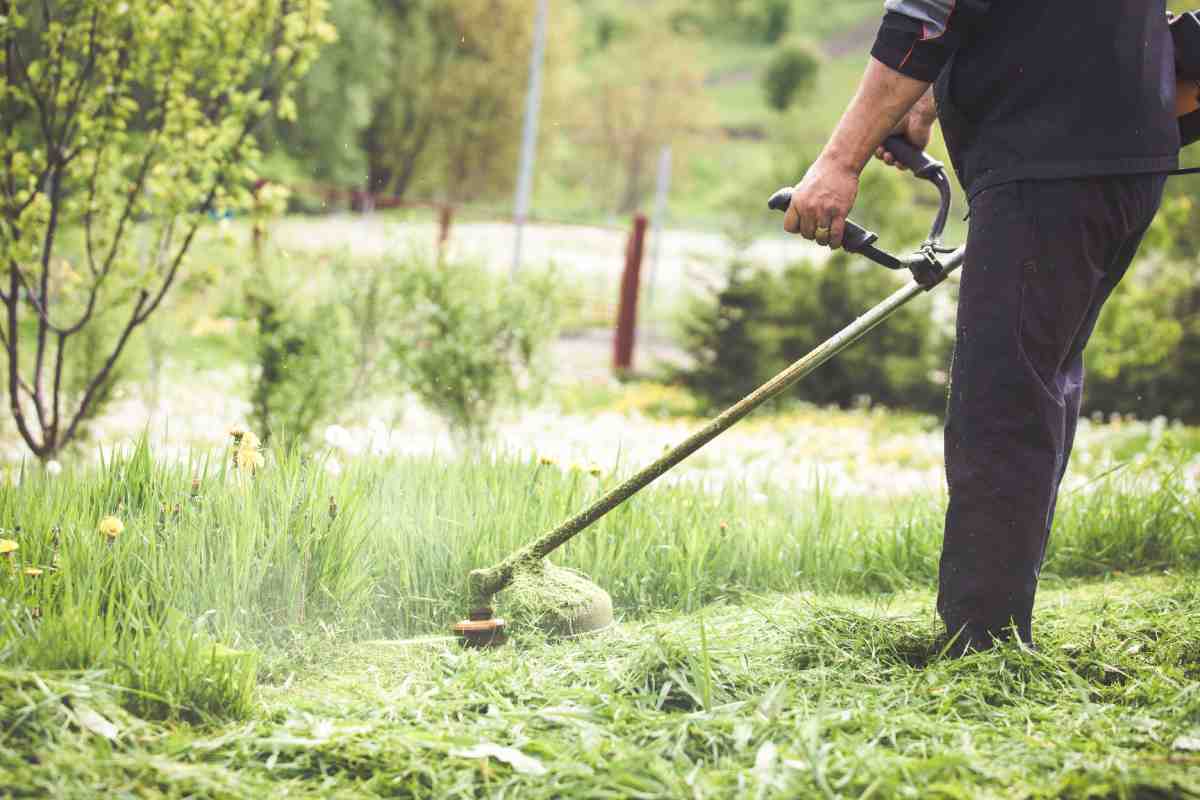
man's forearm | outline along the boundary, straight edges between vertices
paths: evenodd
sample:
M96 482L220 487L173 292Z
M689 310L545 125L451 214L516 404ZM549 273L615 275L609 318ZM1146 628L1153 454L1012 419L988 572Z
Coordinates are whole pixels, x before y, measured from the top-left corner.
M855 95L820 156L841 168L859 175L877 148L907 113L920 103L919 113L934 115L932 97L928 96L930 84L904 75L871 58Z

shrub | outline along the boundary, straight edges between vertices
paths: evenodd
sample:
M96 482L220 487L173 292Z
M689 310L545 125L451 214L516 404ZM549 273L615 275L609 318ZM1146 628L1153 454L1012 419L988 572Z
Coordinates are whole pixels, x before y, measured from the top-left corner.
M852 405L865 400L891 407L903 407L941 413L945 404L944 372L948 365L951 342L947 331L940 329L930 317L929 310L917 300L898 311L881 327L819 369L815 377L796 386L795 396L820 404ZM820 267L803 262L792 265L779 278L774 292L773 317L767 323L766 337L773 358L772 373L804 355L898 288L896 276L861 259L838 252Z
M693 359L692 365L674 374L675 379L698 397L707 410L727 407L749 393L767 378L771 359L764 336L763 323L767 315L773 280L770 275L740 260L733 260L728 266L724 286L710 295L694 298L681 319L681 337L685 348Z
M791 105L811 92L815 86L820 64L819 57L810 46L796 43L782 46L774 53L763 77L763 87L768 105L776 111L786 111Z
M445 418L455 432L474 438L481 438L499 410L504 407L528 402L536 398L544 383L543 356L558 326L558 305L551 275L526 273L512 281L492 275L479 266L463 263L433 263L417 258L396 277L397 320L388 339L389 349L396 358L403 381L425 404Z
M259 279L248 295L248 304L257 326L255 341L255 365L251 385L252 424L268 438L279 432L286 432L290 438L306 440L317 423L349 395L354 367L354 350L349 344L343 315L344 307L335 299L309 304L296 302L293 296L295 289L282 288L268 280Z
M710 297L696 299L682 326L685 345L695 363L677 373L675 379L697 394L710 409L731 404L838 331L896 288L896 279L879 268L837 254L821 267L799 262L778 275L740 263L731 264L727 285ZM943 371L948 360L950 338L931 319L928 311L913 304L895 313L885 326L819 369L814 377L799 384L789 396L820 404L854 405L864 401L938 412L944 407Z
M1191 422L1200 421L1200 289L1194 281L1194 266L1186 262L1142 260L1106 304L1087 352L1088 371L1084 402L1089 411L1117 412L1146 418L1163 415Z

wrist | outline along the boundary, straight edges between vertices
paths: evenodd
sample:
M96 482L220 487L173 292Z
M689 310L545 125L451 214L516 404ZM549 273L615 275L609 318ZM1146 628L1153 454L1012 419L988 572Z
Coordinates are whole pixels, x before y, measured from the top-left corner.
M831 141L821 153L817 160L823 169L839 174L858 178L870 159L870 152L863 155L841 145L835 141Z
M934 99L932 89L929 89L918 101L914 106L911 113L920 124L925 127L931 128L937 117L936 103Z

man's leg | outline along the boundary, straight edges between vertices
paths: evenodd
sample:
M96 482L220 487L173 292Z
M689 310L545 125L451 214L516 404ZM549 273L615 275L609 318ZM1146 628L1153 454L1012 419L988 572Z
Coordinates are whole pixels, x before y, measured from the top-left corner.
M1160 207L1166 176L1147 175L1102 179L1093 182L1087 200L1099 218L1110 217L1110 224L1119 225L1130 231L1118 245L1093 297L1086 317L1077 334L1060 372L1067 406L1065 452L1047 524L1039 565L1044 555L1056 510L1058 491L1072 451L1085 381L1084 351L1094 330L1103 307L1132 264L1147 230Z
M1082 389L1082 350L1104 300L1121 276L1158 204L1151 178L1114 178L1089 180L1032 182L995 187L975 198L961 287L955 357L952 369L946 433L946 462L950 496L940 578L938 608L951 633L961 633L960 644L982 648L1014 626L1023 639L1030 640L1034 595L1058 489L1069 456Z

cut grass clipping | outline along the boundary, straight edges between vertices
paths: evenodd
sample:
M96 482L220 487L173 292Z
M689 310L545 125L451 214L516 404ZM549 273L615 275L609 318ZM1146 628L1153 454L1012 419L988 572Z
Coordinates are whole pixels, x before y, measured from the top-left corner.
M537 563L522 566L515 570L511 584L501 595L502 609L517 632L539 630L551 635L568 636L600 630L612 623L612 601L608 594L581 573L567 568L557 567L544 560Z

